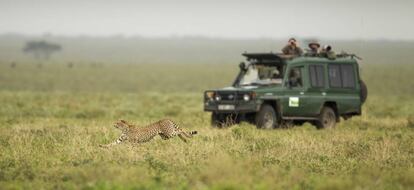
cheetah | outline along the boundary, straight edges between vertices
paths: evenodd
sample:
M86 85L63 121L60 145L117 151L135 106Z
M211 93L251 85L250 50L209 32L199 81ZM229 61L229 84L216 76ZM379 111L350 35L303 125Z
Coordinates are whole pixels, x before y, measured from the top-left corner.
M165 119L158 121L149 125L145 127L140 127L130 124L124 120L120 120L115 123L114 127L122 131L122 133L119 138L115 141L109 144L99 146L104 147L109 147L126 141L137 144L147 142L153 139L158 134L162 139L166 140L177 136L185 142L187 142L187 138L191 138L193 135L197 134L197 131L192 131L188 133L180 129L177 124L175 124L172 120L168 119Z

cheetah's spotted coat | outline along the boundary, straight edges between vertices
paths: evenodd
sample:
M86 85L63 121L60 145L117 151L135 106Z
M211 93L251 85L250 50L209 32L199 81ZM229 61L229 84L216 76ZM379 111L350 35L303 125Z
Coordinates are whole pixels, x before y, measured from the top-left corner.
M162 139L166 140L177 136L185 142L187 142L187 138L191 138L193 135L197 134L197 131L192 131L188 133L180 129L177 124L175 124L172 120L168 119L164 119L157 122L151 124L145 127L139 127L130 124L124 120L120 120L115 123L114 127L123 131L119 138L115 141L109 144L100 146L106 147L118 144L127 141L134 143L142 143L147 142L154 138L156 135L160 135Z

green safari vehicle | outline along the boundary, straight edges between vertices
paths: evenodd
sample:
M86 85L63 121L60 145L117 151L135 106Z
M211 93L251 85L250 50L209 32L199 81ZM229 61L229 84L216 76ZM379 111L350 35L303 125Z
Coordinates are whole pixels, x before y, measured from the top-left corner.
M358 63L354 55L345 54L339 55L334 60L323 57L300 56L296 57L272 53L243 53L248 62L239 63L240 71L231 87L204 91L204 111L212 112L211 117L212 126L222 127L245 121L255 124L259 128L269 129L294 124L302 124L306 122L311 122L319 129L335 127L336 123L340 121L340 117L347 119L353 116L361 115L361 107L367 97L367 87L360 77Z

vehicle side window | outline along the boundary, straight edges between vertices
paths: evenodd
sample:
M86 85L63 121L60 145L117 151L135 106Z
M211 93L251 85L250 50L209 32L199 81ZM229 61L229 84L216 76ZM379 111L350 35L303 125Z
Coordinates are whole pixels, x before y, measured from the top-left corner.
M302 75L301 68L303 67L294 67L290 70L289 75L289 83L291 87L302 87L303 85Z
M330 87L334 87L339 88L342 86L341 77L340 69L340 65L329 65L328 68L329 83Z
M341 65L341 69L342 83L342 87L345 88L355 88L355 76L354 69L352 65Z
M320 88L324 87L325 82L324 75L324 67L321 65L310 65L309 68L310 76L311 86L314 87Z

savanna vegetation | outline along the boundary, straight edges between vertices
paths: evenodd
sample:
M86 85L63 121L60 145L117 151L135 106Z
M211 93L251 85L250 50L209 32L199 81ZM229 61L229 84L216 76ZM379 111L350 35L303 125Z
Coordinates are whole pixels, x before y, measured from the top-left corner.
M13 67L6 61L0 62L0 189L412 189L414 184L414 83L410 79L414 73L414 66L405 59L397 63L381 64L365 61L361 62L362 75L369 88L369 97L363 108L363 116L340 122L334 130L318 130L308 123L288 129L260 130L246 123L222 129L210 128L210 114L203 112L203 90L230 85L237 71L237 63L189 64L138 64L82 63L69 66L64 63L45 63L40 67L36 64L20 62ZM97 146L112 141L121 133L112 126L114 121L121 118L139 125L145 125L163 118L172 118L185 129L196 130L200 133L187 144L177 138L166 141L157 138L150 142L137 146L127 144L105 149Z

